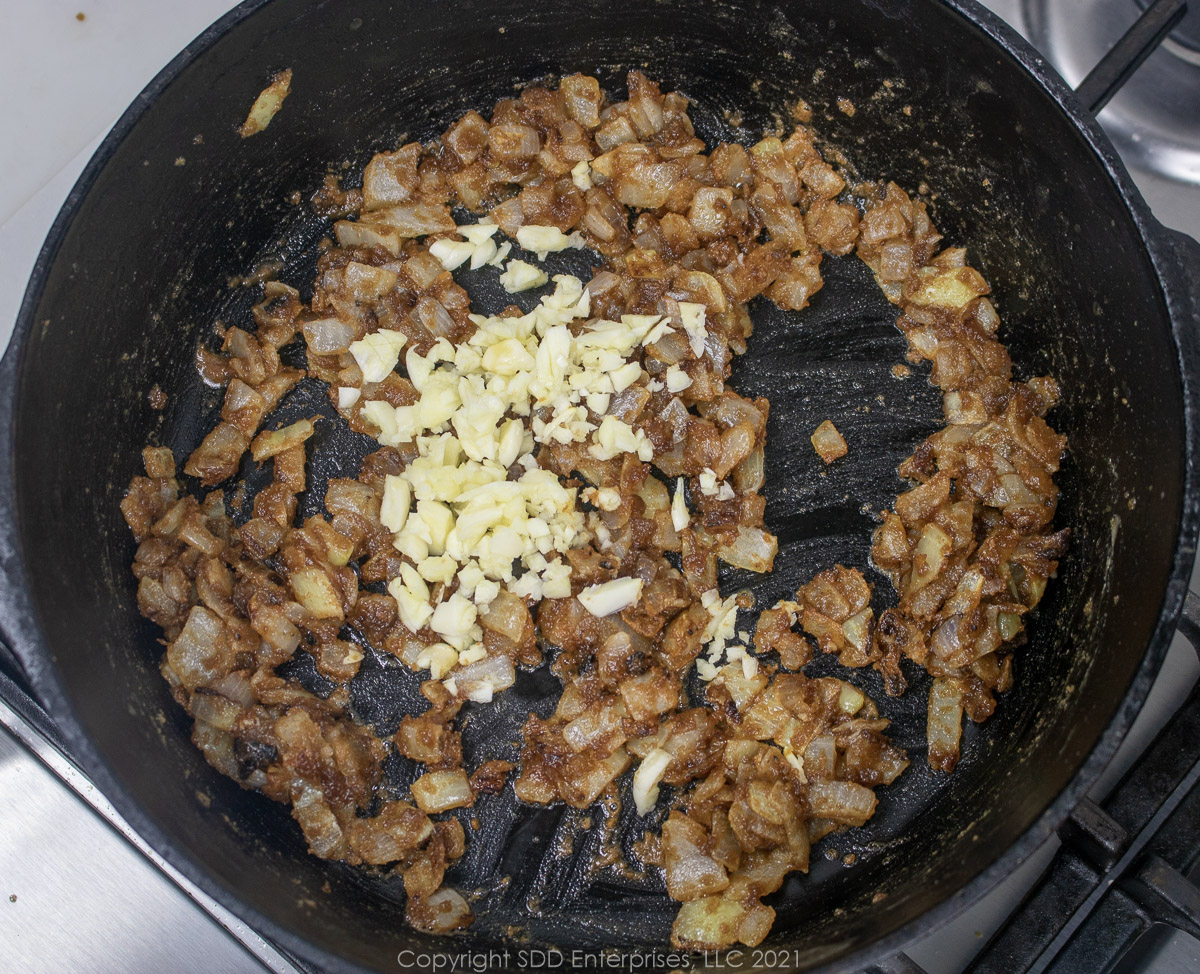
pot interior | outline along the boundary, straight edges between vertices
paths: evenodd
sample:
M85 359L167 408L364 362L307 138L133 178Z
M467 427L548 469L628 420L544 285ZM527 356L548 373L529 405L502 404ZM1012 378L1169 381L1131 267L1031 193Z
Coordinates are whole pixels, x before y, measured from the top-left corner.
M966 728L963 761L950 778L924 765L924 680L893 701L872 671L850 674L893 721L892 735L915 759L865 828L824 839L808 876L794 876L771 901L779 915L767 945L794 948L805 967L835 961L917 919L996 861L1070 783L1118 708L1154 634L1172 565L1182 502L1185 441L1181 384L1163 294L1125 199L1059 104L969 19L943 3L626 2L409 4L276 0L248 13L172 77L156 82L141 117L100 150L105 159L67 227L26 326L15 427L17 510L35 610L83 761L107 769L112 797L142 827L187 858L231 904L302 953L392 971L400 949L447 949L404 926L401 883L310 857L288 811L216 774L188 741L189 725L157 671L160 632L138 617L130 568L134 546L117 507L146 442L171 445L182 460L215 421L221 394L199 382L192 355L219 322L244 325L259 290L228 284L268 260L284 264L280 278L309 294L316 253L329 228L303 204L332 170L353 185L373 152L437 134L469 107L483 111L522 83L582 70L618 94L631 67L688 96L701 137L756 142L765 128L786 125L798 96L813 106L815 128L868 179L889 178L928 199L947 244L963 244L991 284L1019 377L1054 374L1064 393L1051 421L1071 439L1057 523L1072 528L1072 546L1016 660L1016 684L987 725ZM894 468L941 420L940 399L922 366L905 382L890 375L906 345L866 269L852 257L824 261L825 288L800 315L757 304L750 352L734 365L733 389L771 398L766 525L782 540L777 572L765 579L729 572L722 587L752 584L763 608L835 561L866 568L873 518L903 487ZM476 805L482 827L448 881L466 889L506 879L486 893L470 938L478 947L503 940L517 923L530 943L585 947L664 946L675 909L656 880L622 879L546 855L557 834L576 833L579 851L601 840L575 811L519 807L509 791ZM526 675L499 708L471 716L466 762L511 755L526 713L551 708L558 682L544 672ZM367 657L358 704L362 717L386 729L411 705L417 679ZM292 93L266 132L243 141L235 130L272 71L292 67ZM362 448L327 432L317 438L308 492L317 510L326 478L354 468ZM806 440L822 419L833 418L854 449L827 473ZM292 394L279 418L329 411L315 385ZM504 306L485 281L469 285L481 307ZM169 396L165 411L152 410L146 395L155 383ZM596 261L577 254L561 265L585 276ZM880 605L891 587L872 570ZM811 673L839 672L826 658Z

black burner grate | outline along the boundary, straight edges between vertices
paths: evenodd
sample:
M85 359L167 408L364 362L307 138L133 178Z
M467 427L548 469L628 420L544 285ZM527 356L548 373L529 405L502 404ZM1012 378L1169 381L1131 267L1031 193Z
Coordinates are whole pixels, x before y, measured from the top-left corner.
M1200 971L1200 779L1200 689L1199 685L1101 806L1085 800L1059 834L1064 843L1044 875L969 968L979 974L1053 973L1060 974L1148 971Z

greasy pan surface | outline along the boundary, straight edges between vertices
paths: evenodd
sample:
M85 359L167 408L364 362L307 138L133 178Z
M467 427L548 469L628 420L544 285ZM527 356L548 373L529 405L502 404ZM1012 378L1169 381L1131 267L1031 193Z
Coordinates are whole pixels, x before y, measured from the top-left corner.
M148 438L186 455L212 424L221 400L197 380L191 355L219 321L243 324L259 292L227 283L267 259L284 263L280 278L309 292L317 243L329 228L287 197L308 198L330 168L355 175L373 152L437 134L469 107L484 110L519 83L571 71L594 73L615 94L632 66L693 99L692 117L705 140L755 141L801 95L814 106L814 125L869 178L893 178L912 192L925 184L946 242L963 244L991 284L1019 375L1055 374L1065 394L1051 421L1071 438L1058 523L1072 527L1073 545L1017 659L1017 682L986 726L967 728L963 762L949 778L923 764L925 681L891 701L873 672L850 674L893 720L892 735L915 759L865 828L824 840L808 877L796 876L771 900L779 915L767 946L793 947L802 966L854 964L857 950L912 934L910 923L968 886L977 894L1061 819L1111 752L1141 701L1182 596L1179 565L1190 562L1195 524L1182 522L1192 449L1170 310L1144 236L1143 213L1054 96L962 12L940 3L575 2L567 4L328 2L281 0L231 14L230 28L134 108L84 179L92 182L41 265L25 308L13 428L15 514L36 632L8 633L86 763L129 817L174 862L286 944L327 964L394 970L399 950L458 949L406 929L401 883L311 858L286 810L216 774L187 740L188 724L157 671L158 631L137 616L129 565L134 547L117 505ZM865 568L873 517L902 487L894 468L940 421L940 400L919 368L907 382L890 376L905 347L889 307L855 258L825 260L825 288L802 315L757 305L750 352L735 364L733 388L771 398L766 522L782 542L773 576L726 576L723 590L750 583L764 607L837 560ZM600 838L574 810L520 807L509 790L475 805L483 827L446 881L465 890L505 877L480 903L469 939L480 948L509 935L562 947L664 946L675 908L657 884L585 867ZM512 756L526 713L551 709L558 681L541 670L464 722L466 763ZM368 655L353 689L359 716L387 734L416 700L416 678ZM322 423L310 463L308 514L318 509L326 478L353 472L369 441ZM292 94L267 132L243 142L233 130L272 70L293 67ZM833 418L852 446L849 456L825 471L806 439L823 418ZM284 420L329 410L317 385L304 384L277 413ZM151 410L145 394L157 382L170 398L164 413ZM481 307L508 303L464 276ZM621 842L642 835L626 800ZM547 855L565 835L575 835L572 859ZM586 277L589 259L577 253L560 264ZM824 857L824 847L858 858L852 869ZM838 95L855 103L852 118L836 109ZM392 782L403 786L412 771L397 765ZM873 574L879 603L891 587Z

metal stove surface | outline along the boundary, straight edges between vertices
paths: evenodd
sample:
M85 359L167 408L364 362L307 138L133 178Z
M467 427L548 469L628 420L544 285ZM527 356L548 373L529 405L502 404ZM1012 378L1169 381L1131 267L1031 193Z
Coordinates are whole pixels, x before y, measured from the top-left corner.
M51 740L5 701L5 681L0 679L0 974L207 972L211 974L304 970L186 881L142 842ZM149 78L204 27L234 5L230 0L191 0L187 5L131 0L115 5L97 0L49 0L9 7L0 48L0 130L23 133L0 144L0 296L0 348L7 344L24 286L38 249L62 201L104 133ZM1051 839L991 893L940 930L914 945L887 970L952 974L975 966L987 970L1092 971L1087 955L1019 959L1023 932L1054 895L1085 888L1048 870L1062 860L1057 839ZM1118 809L1131 783L1113 789L1177 710L1170 747L1200 758L1200 719L1187 723L1196 699L1180 710L1200 675L1195 652L1178 636L1145 709L1090 797ZM1046 34L1048 19L1079 24L1100 2L1119 9L1109 22L1133 22L1135 0L983 0L988 7L1036 42L1070 81L1077 84L1100 49L1070 48ZM1100 118L1112 131L1140 188L1161 222L1200 238L1200 187L1153 170L1139 144L1138 112L1123 109L1120 95ZM1151 926L1113 970L1121 972L1200 971L1200 933L1165 909ZM1175 812L1161 834L1177 843L1196 845L1200 819L1187 818L1182 797L1195 783L1185 774L1170 792ZM1191 894L1152 858L1129 886L1134 897L1147 882L1157 891L1142 898ZM1146 64L1154 77L1171 76L1179 69L1161 49ZM1182 865L1195 881L1200 873L1193 850ZM1200 144L1199 115L1184 136ZM1099 922L1116 931L1116 921L1101 912ZM1138 89L1137 99L1170 98ZM1017 921L996 935L1017 909Z

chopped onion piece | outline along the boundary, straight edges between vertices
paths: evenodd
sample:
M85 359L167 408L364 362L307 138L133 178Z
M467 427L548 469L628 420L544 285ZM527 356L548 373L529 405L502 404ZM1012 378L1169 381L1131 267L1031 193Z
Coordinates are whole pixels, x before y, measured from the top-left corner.
M316 618L342 618L343 612L341 597L327 574L319 568L311 567L293 572L289 580L297 601L302 605Z
M820 424L810 438L814 448L823 461L828 464L841 457L846 455L848 451L847 443L833 423L827 419Z
M410 898L406 912L406 918L413 927L424 932L436 935L446 935L455 930L468 926L474 917L464 898L456 891L445 886L426 898Z
M302 420L278 430L261 432L251 444L251 453L254 460L260 462L303 444L314 433L314 425L312 420Z
M287 68L274 75L269 85L260 92L253 104L244 123L238 129L240 137L246 138L265 130L278 112L289 93L292 76L292 68Z
M474 797L465 771L460 768L454 770L432 771L426 773L416 780L411 787L413 796L419 808L427 814L439 813L455 808L474 805Z
M455 672L455 679L459 694L474 700L478 694L484 691L495 693L511 687L515 681L515 671L512 660L507 656L500 654L489 654L487 657L464 666Z
M858 689L847 683L843 683L840 689L838 699L838 709L848 716L852 717L860 711L865 702L865 696Z
M322 355L338 353L346 350L354 340L356 330L353 324L341 320L336 317L326 317L304 321L301 325L301 329L308 347L312 352Z
M719 558L731 565L757 572L770 572L778 549L778 542L775 536L761 528L739 525L736 540L731 544L722 544L716 549Z

